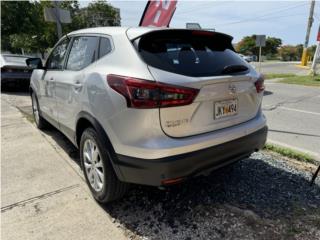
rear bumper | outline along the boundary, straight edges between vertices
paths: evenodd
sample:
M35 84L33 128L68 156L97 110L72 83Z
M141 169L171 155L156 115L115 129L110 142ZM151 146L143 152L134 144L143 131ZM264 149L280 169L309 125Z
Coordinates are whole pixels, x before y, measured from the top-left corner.
M197 175L205 172L209 172L213 170L224 166L249 156L253 152L262 148L266 141L268 128L265 125L265 127L246 136L218 145L204 149L184 154L156 159L144 159L131 157L117 154L117 161L114 161L121 173L120 180L126 182L156 186L161 186L165 180L180 178L185 178L193 175Z

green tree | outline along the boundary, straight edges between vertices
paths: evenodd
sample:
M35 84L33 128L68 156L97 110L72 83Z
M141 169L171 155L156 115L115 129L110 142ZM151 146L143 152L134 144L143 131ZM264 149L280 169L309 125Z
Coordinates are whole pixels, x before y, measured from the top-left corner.
M19 33L26 33L32 31L34 31L34 27L33 27L35 23L31 17L31 15L34 11L33 6L28 2L5 1L1 1L1 30L2 34L1 41L1 48L7 50L14 50L10 43L9 38L11 34Z
M44 19L44 7L53 7L52 1L1 1L1 28L2 32L1 45L1 49L13 52L14 53L21 53L21 49L23 49L27 52L41 52L42 56L46 50L57 42L56 24L51 22L46 22ZM87 8L81 9L78 1L61 1L59 7L70 11L72 22L69 24L62 24L62 29L64 34L83 28L89 27L110 25L111 26L119 24L117 20L118 18L117 11L105 1L99 1L91 2Z
M1 1L1 26L2 32L1 49L10 51L16 53L20 53L22 48L27 51L32 52L40 51L43 54L48 47L53 45L56 40L55 35L55 29L53 24L49 24L44 21L43 12L43 2L12 1Z
M282 60L285 61L294 61L298 60L298 50L297 46L288 45L284 45L279 48L279 54Z
M236 48L237 52L238 52L245 55L258 55L258 49L256 46L256 36L254 35L250 36L246 36L237 44Z
M81 11L79 2L77 1L61 1L59 7L63 9L69 10L72 21L71 23L62 25L63 34L66 34L72 31L80 29L86 28L86 19L81 15Z
M299 44L295 46L290 45L286 45L282 46L278 49L278 52L280 56L283 61L299 61L301 58L303 50L303 45L301 44ZM313 45L308 48L308 57L309 55L312 59L313 57L316 49L316 45Z
M245 37L237 44L236 49L239 53L246 55L254 55L258 56L259 54L259 49L256 45L256 35L251 35L253 36L247 36ZM282 43L282 40L279 38L271 37L267 37L266 42L266 46L262 48L263 54L264 55L268 55L266 56L272 57L277 54L278 50Z
M281 45L282 44L282 40L279 38L271 37L267 37L266 41L266 45L263 50L264 50L265 53L269 55L273 55L277 54L278 50L278 49Z
M297 52L297 56L300 60L301 59L303 51L303 44L298 44L297 46L296 44Z
M83 9L82 10L82 16L85 16L87 27L110 26L119 26L120 22L117 21L118 17L118 12L109 4L104 0L99 0L90 3L87 8Z

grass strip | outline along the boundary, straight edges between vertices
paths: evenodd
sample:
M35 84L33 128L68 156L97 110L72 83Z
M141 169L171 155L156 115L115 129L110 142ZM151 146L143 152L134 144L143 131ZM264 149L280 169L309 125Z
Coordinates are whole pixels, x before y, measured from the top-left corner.
M267 142L264 148L266 150L267 150L275 152L283 156L287 157L301 161L310 163L317 164L317 162L313 157L308 154L298 151L288 148L273 144Z
M314 76L308 75L306 76L298 76L286 77L279 81L279 82L284 83L291 84L295 84L309 86L313 86L320 87L320 76Z
M269 74L265 74L264 73L265 79L269 79L282 78L294 77L297 75L293 74L289 74L291 73L286 74L280 73L271 73Z

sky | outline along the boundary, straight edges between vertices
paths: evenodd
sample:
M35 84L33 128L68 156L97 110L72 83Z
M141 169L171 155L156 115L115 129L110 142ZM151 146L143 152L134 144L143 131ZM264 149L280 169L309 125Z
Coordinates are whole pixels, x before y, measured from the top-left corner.
M198 22L202 28L212 28L216 31L226 33L234 37L233 43L239 42L245 36L255 34L264 34L268 36L281 38L284 44L304 44L310 7L310 0L304 1L276 1L272 0L266 1L261 0L249 1L241 1L237 0L223 1L219 0L213 1L194 1L178 0L177 7L169 27L176 27L185 28L186 22ZM147 1L126 1L114 0L108 2L115 7L120 8L121 22L122 26L138 26L139 22ZM316 0L314 19L311 31L309 45L316 44L316 37L320 22L320 0ZM81 6L85 6L89 2L81 2Z

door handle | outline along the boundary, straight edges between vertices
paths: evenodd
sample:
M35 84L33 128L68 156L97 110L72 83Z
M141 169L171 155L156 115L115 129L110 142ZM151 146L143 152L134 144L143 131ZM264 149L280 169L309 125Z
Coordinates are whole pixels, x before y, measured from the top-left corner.
M76 90L80 90L82 88L83 84L80 82L74 82L76 83L72 84L74 89Z
M53 81L55 79L52 77L48 80Z
M82 85L81 83L76 83L74 84L73 85L73 86L78 88L83 86Z

